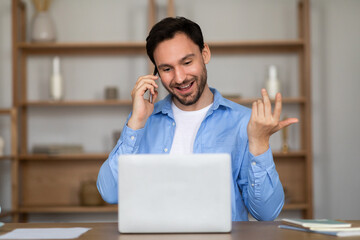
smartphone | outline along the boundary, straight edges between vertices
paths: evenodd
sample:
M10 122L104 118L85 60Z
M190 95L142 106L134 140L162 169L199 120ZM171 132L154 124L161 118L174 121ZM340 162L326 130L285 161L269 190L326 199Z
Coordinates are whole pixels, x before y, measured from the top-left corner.
M149 99L150 103L153 103L153 95L150 91L150 98ZM153 72L154 77L157 73L157 70L156 65Z

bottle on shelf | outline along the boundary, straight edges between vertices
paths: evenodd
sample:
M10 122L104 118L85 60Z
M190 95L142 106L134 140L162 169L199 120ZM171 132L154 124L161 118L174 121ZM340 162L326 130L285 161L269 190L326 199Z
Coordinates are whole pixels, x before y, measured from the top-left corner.
M4 139L0 136L0 156L4 156L4 149L5 143Z
M60 73L60 60L58 56L53 59L53 72L50 81L50 98L55 101L63 100L64 96L64 92L63 87L64 89L63 79Z
M276 94L281 90L280 82L277 75L277 69L275 65L270 65L268 69L268 77L266 82L265 87L268 93L270 99L275 99Z

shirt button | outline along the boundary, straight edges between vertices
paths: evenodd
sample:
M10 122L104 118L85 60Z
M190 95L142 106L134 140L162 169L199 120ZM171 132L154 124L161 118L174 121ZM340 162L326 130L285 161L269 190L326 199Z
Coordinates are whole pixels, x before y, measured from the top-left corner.
M172 125L175 126L175 122L173 122Z
M254 183L252 183L251 186L254 187Z
M169 150L166 148L165 147L164 152L167 152Z
M131 140L134 140L136 138L133 136L131 136Z
M253 160L252 165L255 166L256 164L255 160L254 162Z

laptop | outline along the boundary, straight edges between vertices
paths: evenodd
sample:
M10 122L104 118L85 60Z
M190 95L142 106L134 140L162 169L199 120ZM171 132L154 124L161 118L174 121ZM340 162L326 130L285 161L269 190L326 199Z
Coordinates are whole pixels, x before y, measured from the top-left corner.
M232 224L231 215L231 159L229 154L189 154L185 155L153 154L136 154L134 155L120 155L119 160L119 172L118 225L120 233L171 233L230 232Z

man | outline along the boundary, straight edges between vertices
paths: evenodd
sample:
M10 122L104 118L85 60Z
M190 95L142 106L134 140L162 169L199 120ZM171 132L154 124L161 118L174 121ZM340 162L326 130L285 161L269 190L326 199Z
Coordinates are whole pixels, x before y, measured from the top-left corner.
M166 18L154 26L147 37L147 54L154 64L164 86L169 93L167 97L155 104L144 98L144 94L149 90L154 102L157 97L158 77L153 75L142 76L137 81L131 94L133 104L132 111L117 144L100 170L97 183L98 189L104 200L110 203L116 203L118 199L117 187L118 171L118 156L122 154L157 153L230 153L232 161L232 220L237 221L248 221L248 211L258 220L274 220L280 212L284 203L284 196L283 189L274 165L272 153L269 144L270 136L282 128L296 122L294 118L280 121L281 107L281 95L277 94L274 112L272 114L270 101L265 89L261 89L262 99L255 101L252 106L252 110L223 98L217 90L210 88L207 83L207 77L206 64L210 61L211 53L208 45L204 43L201 29L196 23L184 18Z

